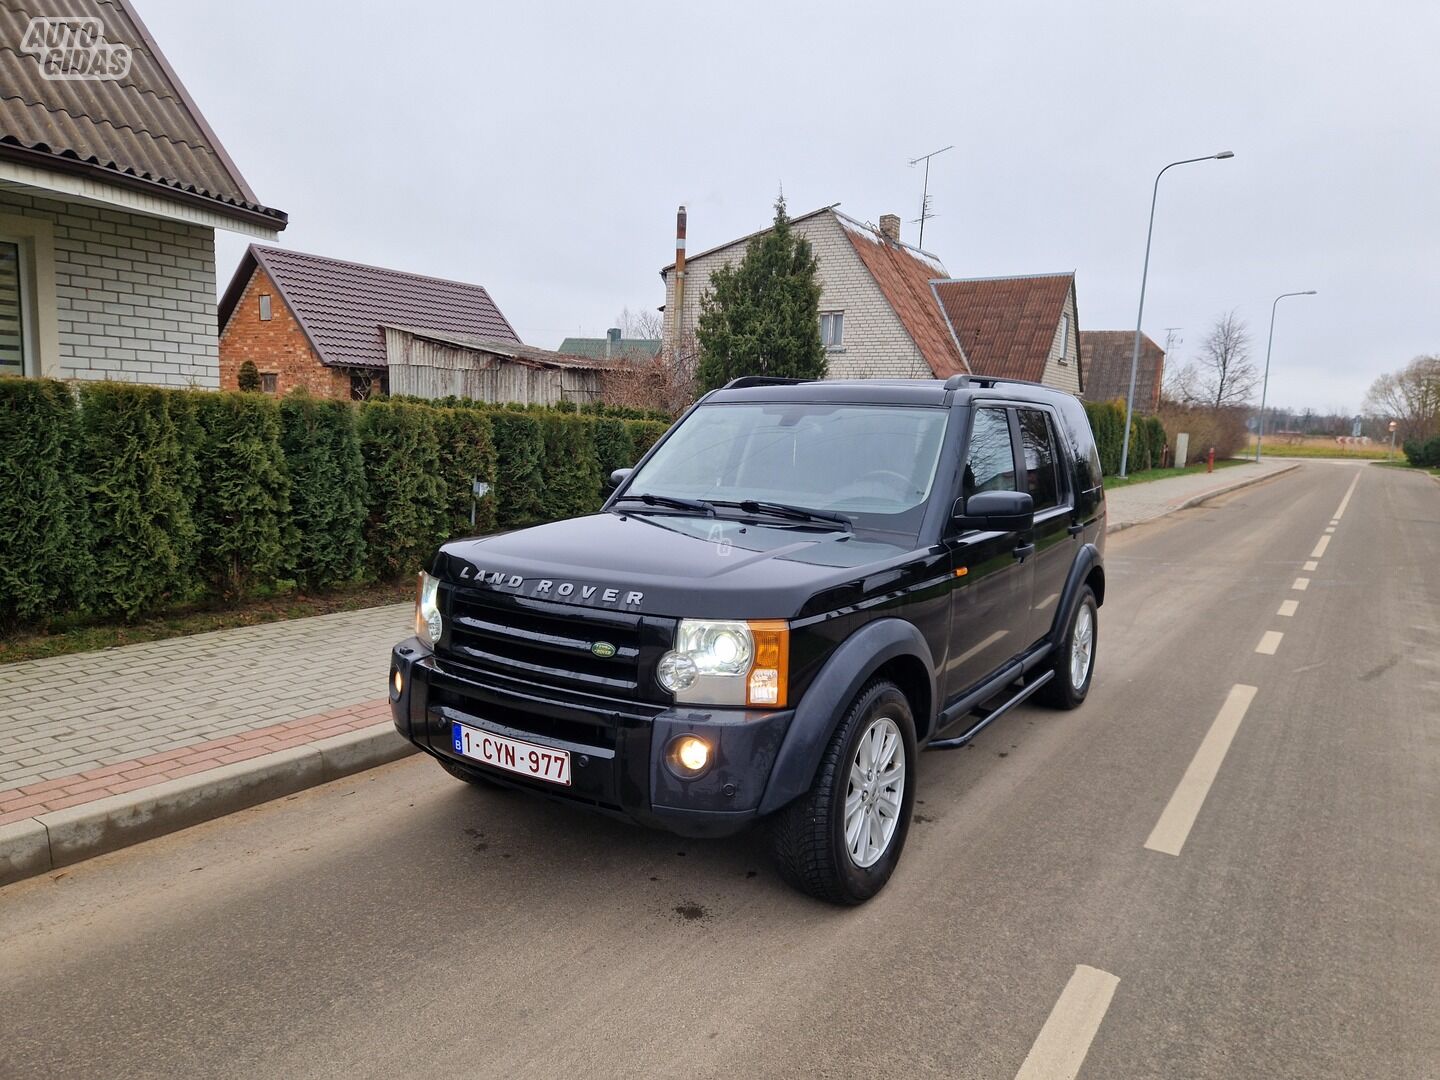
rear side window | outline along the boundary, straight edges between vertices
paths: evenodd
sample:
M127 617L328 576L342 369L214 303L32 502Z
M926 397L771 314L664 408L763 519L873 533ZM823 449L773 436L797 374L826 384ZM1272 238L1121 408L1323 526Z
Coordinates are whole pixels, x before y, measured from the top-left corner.
M1059 478L1057 446L1052 426L1046 413L1032 409L1019 409L1019 416L1028 492L1032 495L1036 513L1062 504L1062 489Z
M1012 438L1006 410L998 408L978 408L975 413L964 477L964 494L967 499L977 493L989 491L1018 491L1016 479Z

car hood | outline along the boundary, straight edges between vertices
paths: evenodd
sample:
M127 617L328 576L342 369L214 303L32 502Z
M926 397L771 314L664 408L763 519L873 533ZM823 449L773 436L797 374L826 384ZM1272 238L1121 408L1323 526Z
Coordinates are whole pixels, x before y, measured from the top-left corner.
M856 602L876 590L894 586L898 569L921 558L909 537L901 542L793 523L759 523L695 515L602 513L491 536L448 543L437 554L431 570L447 582L543 600L650 615L721 618L786 618Z

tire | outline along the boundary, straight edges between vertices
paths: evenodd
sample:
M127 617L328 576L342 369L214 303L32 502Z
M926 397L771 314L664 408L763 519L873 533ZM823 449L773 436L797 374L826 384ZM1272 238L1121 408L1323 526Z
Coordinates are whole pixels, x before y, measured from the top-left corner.
M890 879L903 849L913 809L917 752L914 720L908 700L894 683L880 679L864 686L828 743L810 791L780 811L771 822L773 851L782 877L801 892L837 905L858 905L876 895ZM861 746L872 760L879 749L881 767L890 762L892 775L897 761L900 766L897 786L860 788L860 806L855 845L847 842L846 819L847 800L856 796L852 777L868 779L873 770L865 770ZM898 813L885 815L884 805L897 806ZM859 835L869 823L878 831ZM893 826L884 824L893 815Z
M470 768L445 758L437 758L440 765L448 774L457 779L478 787L494 788L501 786L479 770Z
M1056 658L1050 669L1055 674L1036 694L1036 700L1051 707L1064 710L1076 709L1086 699L1094 674L1096 647L1098 640L1098 605L1092 590L1088 585L1083 587L1070 617L1070 621L1058 646ZM1087 642L1082 675L1076 650L1077 633Z

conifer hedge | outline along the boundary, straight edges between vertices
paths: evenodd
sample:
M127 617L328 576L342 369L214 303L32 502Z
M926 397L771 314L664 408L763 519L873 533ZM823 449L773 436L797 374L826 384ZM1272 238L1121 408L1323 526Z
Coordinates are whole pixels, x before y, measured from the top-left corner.
M76 593L89 568L87 525L82 494L75 471L80 433L78 412L73 394L61 383L36 380L0 379L0 464L5 476L0 483L0 604L0 630L23 624L44 624L51 615L75 606L81 598Z
M1123 401L1115 400L1104 402L1086 402L1085 407L1099 452L1103 475L1118 475L1122 455L1125 426L1125 405ZM1132 419L1127 471L1131 472L1163 466L1167 436L1162 422L1157 417L1134 415Z
M292 529L287 574L305 589L323 589L365 578L365 529L368 508L367 485L354 406L347 402L317 399L299 393L286 396L280 404L281 444L290 478L290 522Z
M391 580L414 572L448 539L593 512L602 504L609 471L634 464L668 427L651 413L591 406L564 409L390 400L356 403L315 399L298 392L280 400L259 393L170 390L116 383L86 383L78 391L54 381L0 378L0 477L0 629L42 625L53 615L81 612L130 620L197 599L227 602L294 586L314 591L365 580ZM473 498L475 481L491 485L486 497Z

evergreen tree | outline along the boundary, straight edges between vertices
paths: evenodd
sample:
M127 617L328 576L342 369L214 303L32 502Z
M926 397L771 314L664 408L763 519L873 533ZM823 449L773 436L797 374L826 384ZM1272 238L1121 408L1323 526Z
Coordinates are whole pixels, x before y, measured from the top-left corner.
M239 390L247 392L259 392L262 387L262 380L257 367L252 360L245 360L239 367L237 375L237 386Z
M697 377L702 393L743 375L820 379L826 371L826 359L819 328L820 285L816 277L818 264L808 240L793 233L782 196L776 202L773 228L750 241L739 266L723 266L711 277L710 289L702 299L696 334L701 352Z

